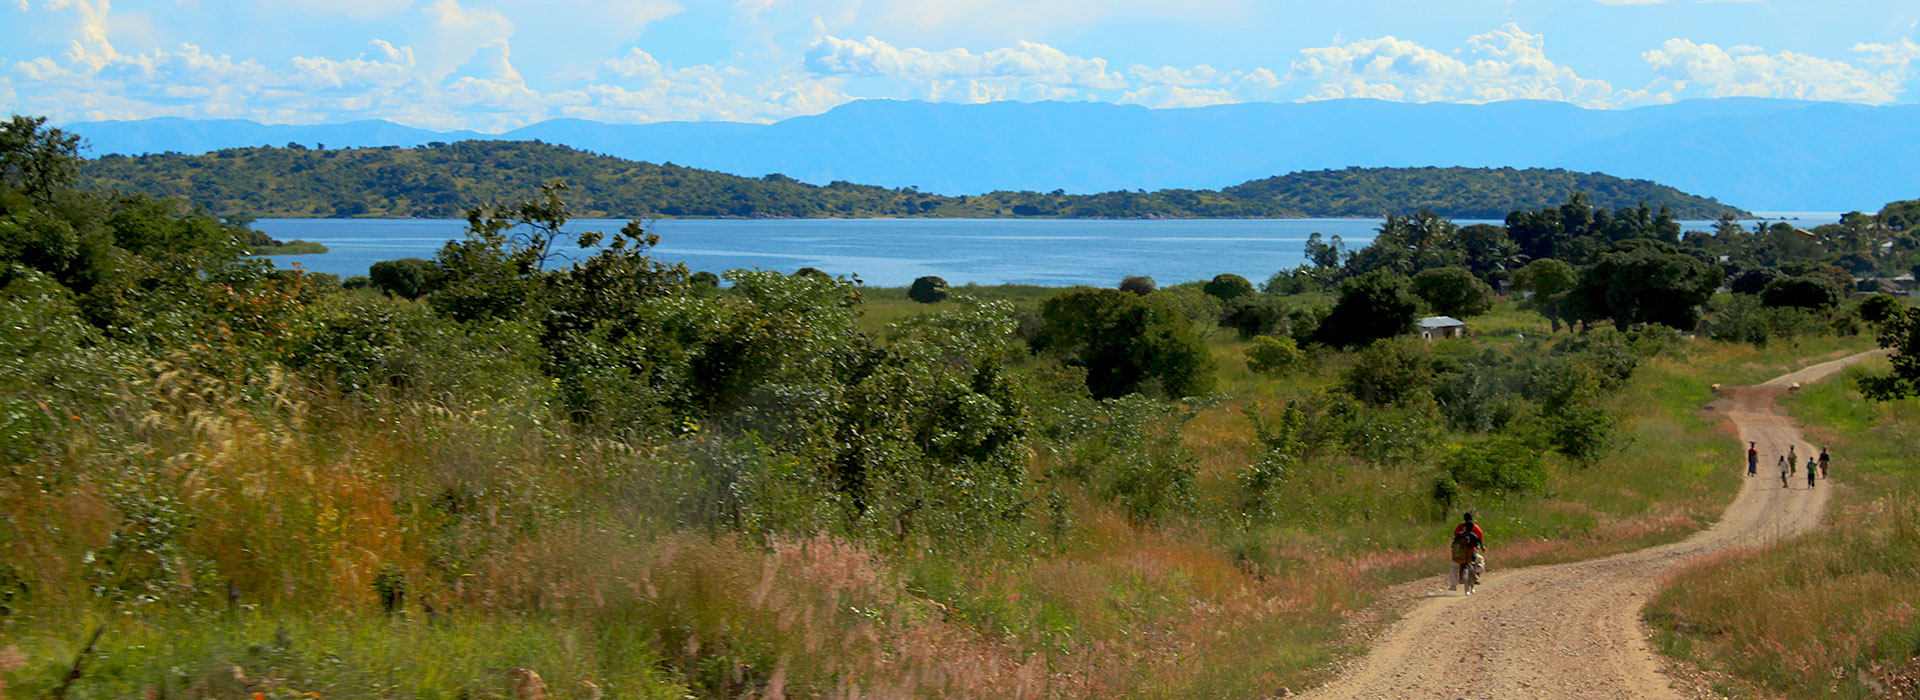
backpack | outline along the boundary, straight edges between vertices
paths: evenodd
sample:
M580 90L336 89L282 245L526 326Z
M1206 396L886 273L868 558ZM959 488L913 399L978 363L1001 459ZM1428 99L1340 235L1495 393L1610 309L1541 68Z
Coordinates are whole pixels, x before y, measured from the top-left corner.
M1452 541L1452 560L1457 564L1465 564L1471 562L1475 552L1480 544L1480 538L1475 535L1471 529L1465 529L1455 535Z

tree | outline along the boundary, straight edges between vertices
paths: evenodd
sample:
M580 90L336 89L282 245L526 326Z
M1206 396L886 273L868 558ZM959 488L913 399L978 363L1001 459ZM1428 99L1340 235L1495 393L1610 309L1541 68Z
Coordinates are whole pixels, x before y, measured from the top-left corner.
M1524 259L1517 244L1509 236L1505 227L1486 224L1474 224L1462 228L1455 234L1454 245L1463 253L1465 266L1481 279L1492 285L1513 272Z
M370 266L368 276L372 286L390 295L411 300L417 299L429 292L440 276L440 271L433 262L418 258L404 258L377 262Z
M1256 336L1284 334L1289 318L1289 313L1282 299L1273 296L1251 295L1239 297L1227 304L1220 318L1221 325L1234 329L1241 338L1251 338Z
M1338 347L1351 347L1410 332L1420 302L1412 295L1406 278L1382 270L1367 273L1343 282L1339 299L1329 314L1320 324L1315 335L1316 340Z
M1442 267L1424 270L1414 276L1411 287L1414 294L1424 300L1435 313L1462 318L1484 314L1493 307L1493 290L1467 269L1456 267Z
M1432 360L1426 343L1409 338L1400 338L1374 343L1359 352L1355 362L1342 376L1342 386L1347 392L1366 404L1380 406L1402 403L1413 397L1426 393L1433 380Z
M910 300L925 304L937 303L949 297L949 290L947 282L943 278L936 276L922 276L915 279L909 289L907 295Z
M1920 308L1908 308L1894 314L1880 324L1877 338L1880 346L1894 351L1889 359L1893 368L1888 374L1864 376L1858 379L1858 386L1866 397L1875 401L1888 401L1920 395Z
M4 126L0 126L0 184L20 192L42 204L50 203L56 193L69 187L78 173L80 136L46 125L47 118L13 115Z
M1810 276L1798 276L1775 279L1766 285L1760 295L1762 303L1769 307L1789 307L1812 310L1825 310L1835 308L1843 297L1843 293L1825 278Z
M1123 278L1119 284L1118 289L1142 296L1153 293L1158 288L1152 277L1140 275L1130 275Z
M1214 277L1203 288L1204 292L1225 302L1229 302L1240 297L1252 295L1255 290L1251 282L1242 276L1230 273L1224 273Z
M1759 295L1769 284L1781 276L1779 271L1772 268L1752 268L1735 275L1729 284L1730 290L1736 294Z
M1570 264L1551 258L1533 260L1515 273L1514 283L1518 288L1533 292L1536 297L1550 297L1572 289L1578 281L1578 275Z
M1876 294L1864 299L1861 303L1859 312L1861 319L1871 323L1881 323L1890 319L1900 312L1902 307L1897 298L1887 294Z
M1601 255L1595 263L1583 271L1576 287L1570 294L1571 317L1581 320L1611 319L1620 329L1636 324L1658 323L1679 329L1691 329L1697 325L1700 306L1708 300L1723 280L1723 274L1717 267L1664 243L1636 241L1617 246Z
M1087 388L1095 398L1106 399L1137 393L1156 381L1169 397L1199 396L1213 388L1213 362L1210 352L1194 331L1192 323L1171 309L1151 304L1138 296L1117 290L1076 288L1051 297L1041 305L1042 328L1032 342L1037 350L1058 356L1069 365L1085 368Z

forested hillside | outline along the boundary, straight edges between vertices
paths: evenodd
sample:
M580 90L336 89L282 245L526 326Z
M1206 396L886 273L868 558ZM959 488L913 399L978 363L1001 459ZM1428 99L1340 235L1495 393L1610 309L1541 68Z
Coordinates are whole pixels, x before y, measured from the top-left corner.
M840 182L818 187L777 174L751 178L672 165L637 162L534 141L469 141L421 147L320 150L298 146L231 149L204 155L106 156L84 163L82 184L93 189L118 189L192 201L218 214L263 217L455 217L476 201L514 201L532 196L549 179L568 182L575 215L590 217L865 217L888 216L1116 218L1375 216L1426 209L1455 218L1498 218L1513 210L1555 206L1576 191L1588 193L1594 206L1614 208L1642 205L1671 208L1674 217L1704 219L1740 210L1651 182L1560 170L1447 168L1375 168L1295 173L1220 190L1121 191L1090 195L1018 192L956 197Z

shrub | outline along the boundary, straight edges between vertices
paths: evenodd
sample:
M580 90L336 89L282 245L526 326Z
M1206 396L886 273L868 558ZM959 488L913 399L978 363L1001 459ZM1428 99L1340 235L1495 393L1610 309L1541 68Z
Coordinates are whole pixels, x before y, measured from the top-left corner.
M1764 346L1775 340L1782 340L1794 337L1823 335L1831 330L1818 313L1793 307L1773 307L1763 305L1757 296L1749 295L1734 295L1713 300L1709 306L1712 324L1709 336L1718 340Z
M1441 467L1449 480L1465 489L1497 493L1523 493L1536 491L1544 486L1547 478L1546 466L1536 453L1521 441L1505 436L1497 436L1453 446L1441 461ZM1436 484L1436 498L1443 490Z
M1085 368L1087 385L1095 398L1113 398L1139 392L1154 382L1171 397L1193 396L1209 392L1213 385L1213 359L1187 319L1164 307L1153 305L1138 296L1115 290L1080 288L1061 293L1042 303L1042 328L1032 343L1037 350L1054 354L1071 365Z
M1566 406L1546 416L1546 425L1553 449L1566 456L1587 464L1595 463L1604 455L1613 440L1614 418L1602 407L1590 404Z
M1118 289L1142 296L1150 294L1156 291L1157 285L1152 277L1137 275L1125 276L1118 285Z
M1304 361L1306 356L1290 337L1258 336L1245 351L1248 367L1256 373L1267 375L1279 375L1287 373Z
M948 284L943 278L936 276L922 276L914 280L908 291L907 295L910 300L925 304L937 303L948 298L949 294Z
M377 262L370 267L368 277L373 287L390 295L411 300L425 295L440 281L440 270L433 262L418 258L403 258Z
M1859 312L1860 318L1870 323L1881 323L1893 317L1900 310L1901 305L1898 299L1888 294L1875 294L1861 301Z
M1776 279L1766 284L1760 295L1762 303L1769 307L1788 307L1813 310L1827 310L1836 307L1844 295L1841 289L1825 278L1809 275Z
M1221 317L1221 325L1234 329L1242 338L1267 335L1286 335L1289 315L1283 300L1275 296L1252 295L1237 298L1230 301Z
M1227 301L1254 294L1255 290L1251 282L1242 276L1230 273L1224 273L1214 277L1204 286L1203 291L1209 295Z
M1432 379L1430 352L1425 343L1408 339L1379 341L1358 352L1354 365L1342 374L1342 388L1364 403L1377 406L1402 403L1416 396L1425 394Z

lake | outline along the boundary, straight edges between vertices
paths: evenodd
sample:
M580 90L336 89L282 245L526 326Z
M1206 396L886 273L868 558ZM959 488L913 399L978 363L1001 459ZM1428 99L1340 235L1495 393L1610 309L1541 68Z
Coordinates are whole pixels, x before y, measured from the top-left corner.
M1210 278L1221 273L1239 273L1258 284L1275 272L1302 264L1304 244L1313 232L1342 237L1351 250L1366 246L1382 222L1374 219L1170 220L942 219L731 220L686 219L657 221L652 229L662 238L653 256L711 272L753 267L791 272L809 266L837 275L853 275L872 286L904 286L923 275L938 275L952 284L1114 285L1126 275L1148 275L1163 284ZM364 275L374 262L405 257L432 258L446 240L463 237L465 220L379 219L261 219L253 227L279 240L303 239L328 245L329 254L269 257L282 267L296 262L309 270L347 276ZM626 222L619 220L576 220L569 229L614 231ZM1837 220L1837 215L1804 213L1788 215L1805 228ZM1687 230L1707 230L1713 222L1687 221ZM1501 223L1463 220L1457 224Z

